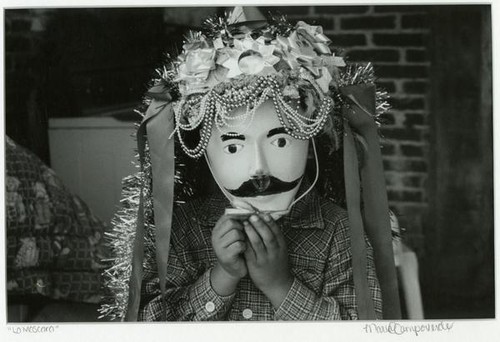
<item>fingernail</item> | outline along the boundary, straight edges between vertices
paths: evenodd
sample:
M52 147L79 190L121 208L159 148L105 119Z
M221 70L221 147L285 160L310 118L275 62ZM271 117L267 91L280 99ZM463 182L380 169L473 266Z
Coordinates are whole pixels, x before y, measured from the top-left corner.
M254 222L258 222L259 219L257 215L253 215L250 217L250 221Z
M267 222L271 222L272 219L270 215L266 213L266 214L263 215L263 219Z

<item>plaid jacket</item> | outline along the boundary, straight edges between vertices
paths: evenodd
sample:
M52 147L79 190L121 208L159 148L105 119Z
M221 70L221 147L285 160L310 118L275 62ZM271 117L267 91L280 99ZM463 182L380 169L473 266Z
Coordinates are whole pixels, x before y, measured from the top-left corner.
M221 193L213 197L195 200L177 207L174 211L165 300L161 300L158 275L153 257L146 258L139 316L139 320L154 321L161 320L164 313L168 321L249 320L325 320L358 319L352 269L347 212L329 201L320 199L317 192L313 190L294 206L289 214L277 221L282 227L289 252L289 264L294 281L279 309L274 309L271 303L247 276L241 280L235 293L229 296L219 296L210 286L210 272L217 260L211 245L211 231L230 203ZM376 277L372 249L367 240L367 245L369 285L378 319L382 317L382 304L380 288Z

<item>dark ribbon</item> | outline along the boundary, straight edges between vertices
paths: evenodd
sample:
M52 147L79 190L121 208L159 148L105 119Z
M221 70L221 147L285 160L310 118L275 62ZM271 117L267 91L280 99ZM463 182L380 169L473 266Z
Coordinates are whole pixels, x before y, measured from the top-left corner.
M165 286L170 242L174 189L174 139L169 139L174 129L174 117L169 95L165 93L163 88L158 86L151 89L148 93L153 99L147 110L142 122L137 132L137 138L139 155L142 166L144 159L144 151L147 137L151 159L153 188L152 192L155 223L156 247L156 255L161 293L165 294ZM129 296L126 316L125 321L137 321L139 307L143 269L144 249L144 195L141 191L136 233L133 250L132 269L129 285Z
M383 302L383 319L400 319L401 315L397 279L392 244L392 239L387 196L381 154L378 146L368 151L360 174L358 168L358 160L353 136L347 121L344 125L345 132L344 141L344 163L346 195L351 231L351 240L353 259L353 274L355 285L359 318L367 320L375 319L375 314L367 280L367 267L366 250L363 231L365 231L373 247L376 271L381 289ZM352 108L343 110L354 110L353 115L375 114L375 87L364 85L346 87L341 89L342 94L354 102ZM360 191L362 190L363 216L361 212Z
M344 167L346 194L346 199L348 211L352 257L353 276L355 288L357 306L359 319L366 320L375 320L376 316L368 282L366 246L364 236L363 222L361 213L360 184L357 154L353 136L348 123L344 121Z

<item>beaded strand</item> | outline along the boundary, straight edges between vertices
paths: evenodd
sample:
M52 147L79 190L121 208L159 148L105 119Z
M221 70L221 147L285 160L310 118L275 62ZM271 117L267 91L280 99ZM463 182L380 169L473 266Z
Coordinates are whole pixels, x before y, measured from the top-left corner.
M256 111L267 99L271 98L280 123L289 135L296 139L305 140L312 138L323 129L334 105L333 100L319 92L322 97L320 108L309 118L299 112L300 103L294 108L284 100L276 75L258 76L253 84L238 87L234 86L225 90L220 94L212 89L200 99L181 100L174 108L177 134L182 148L187 155L194 158L199 158L204 152L208 144L214 123L219 132L224 127L236 127L243 124L231 124L236 120L242 119L244 124L243 133L250 127L254 119ZM191 149L185 144L181 131L191 131L202 125L200 132L200 140L195 148ZM229 115L232 110L246 105L246 111L238 115ZM316 87L316 91L321 91L311 77L302 77ZM183 114L191 119L187 124L181 122ZM233 135L242 134L241 130ZM200 101L197 109L196 101ZM233 133L225 133L231 135Z

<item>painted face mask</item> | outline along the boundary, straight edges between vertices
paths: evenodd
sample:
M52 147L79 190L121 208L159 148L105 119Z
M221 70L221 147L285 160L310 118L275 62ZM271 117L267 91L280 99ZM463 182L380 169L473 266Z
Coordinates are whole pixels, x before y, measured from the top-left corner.
M207 158L216 181L235 207L246 209L254 207L260 211L275 212L286 212L294 199L304 175L307 159L309 141L297 139L289 135L280 123L271 100L267 100L256 109L253 120L245 115L246 108L243 107L233 110L231 124L218 128L214 127L207 148Z

